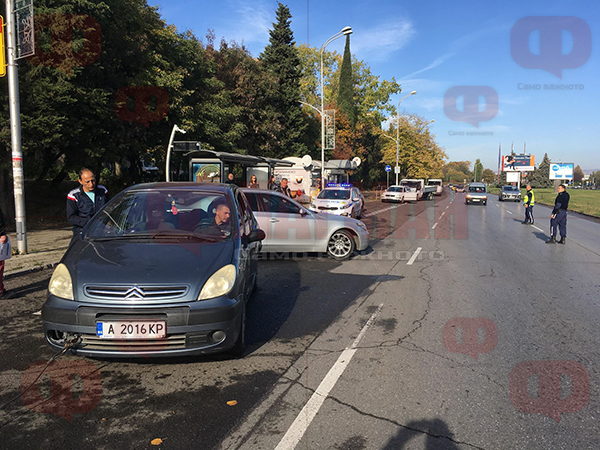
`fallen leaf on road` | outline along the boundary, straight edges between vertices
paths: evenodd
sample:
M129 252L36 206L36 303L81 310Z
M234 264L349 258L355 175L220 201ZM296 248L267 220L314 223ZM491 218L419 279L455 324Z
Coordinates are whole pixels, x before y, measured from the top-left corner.
M238 405L236 404L239 403L235 400L230 400L232 401L228 401L227 404L227 405L232 406Z
M151 441L151 444L156 446L162 444L162 442L163 442L161 438L156 438Z

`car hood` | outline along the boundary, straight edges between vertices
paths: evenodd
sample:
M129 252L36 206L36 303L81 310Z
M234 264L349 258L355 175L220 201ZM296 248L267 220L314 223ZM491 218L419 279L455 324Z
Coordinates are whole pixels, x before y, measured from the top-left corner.
M232 240L216 243L163 242L143 241L145 242L119 240L109 241L79 241L69 248L62 261L69 269L72 277L74 292L81 292L82 287L87 284L139 285L144 284L184 284L190 286L190 293L197 296L200 289L211 275L222 267L233 262L236 241Z

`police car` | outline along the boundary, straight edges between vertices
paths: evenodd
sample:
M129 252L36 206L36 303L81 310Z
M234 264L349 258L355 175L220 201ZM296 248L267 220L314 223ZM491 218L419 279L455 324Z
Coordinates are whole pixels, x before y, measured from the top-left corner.
M327 184L326 188L320 192L310 205L310 209L314 211L328 213L356 218L361 218L364 207L363 201L357 188L353 188L351 184Z

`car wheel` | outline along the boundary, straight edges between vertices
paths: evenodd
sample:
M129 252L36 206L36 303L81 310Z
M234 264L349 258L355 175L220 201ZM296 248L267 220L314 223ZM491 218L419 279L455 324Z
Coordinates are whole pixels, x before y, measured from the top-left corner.
M340 230L334 232L330 238L327 245L327 253L332 259L339 260L344 260L350 257L353 253L355 249L355 243L353 238L348 231Z
M246 346L246 303L244 299L242 307L240 328L238 337L234 345L228 352L230 354L237 357L242 356L245 350Z

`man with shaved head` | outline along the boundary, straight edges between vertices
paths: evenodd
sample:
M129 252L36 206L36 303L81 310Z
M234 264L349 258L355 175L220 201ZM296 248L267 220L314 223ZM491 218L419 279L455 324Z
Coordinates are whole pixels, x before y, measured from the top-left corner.
M79 171L79 187L70 191L67 195L67 219L73 226L73 237L75 238L81 231L87 222L93 217L95 213L105 205L108 201L107 190L104 186L96 184L96 179L94 174L90 169L84 168Z

